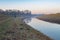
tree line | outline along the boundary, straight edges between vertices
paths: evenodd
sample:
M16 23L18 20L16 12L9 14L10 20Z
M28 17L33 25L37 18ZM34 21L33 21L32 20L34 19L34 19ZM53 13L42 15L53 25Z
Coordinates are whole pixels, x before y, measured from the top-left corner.
M4 10L0 9L0 14L2 14L12 16L16 16L14 17L19 16L27 16L31 15L31 11L27 10L22 11L18 10Z

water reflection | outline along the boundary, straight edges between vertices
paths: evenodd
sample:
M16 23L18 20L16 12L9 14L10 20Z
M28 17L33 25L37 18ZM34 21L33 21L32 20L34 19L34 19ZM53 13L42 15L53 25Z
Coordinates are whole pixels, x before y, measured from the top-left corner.
M26 23L35 29L39 31L52 38L55 40L60 40L60 25L59 24L55 24L43 21L39 20L35 18L32 18L31 20L31 17L29 21L29 18L24 20L27 21Z
M31 22L31 17L27 17L29 18L25 18L24 21L26 23L27 23Z

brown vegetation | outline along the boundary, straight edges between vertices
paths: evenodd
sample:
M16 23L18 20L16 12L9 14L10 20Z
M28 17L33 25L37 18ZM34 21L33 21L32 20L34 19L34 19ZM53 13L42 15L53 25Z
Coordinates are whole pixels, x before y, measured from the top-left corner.
M60 24L60 13L56 13L58 14L51 14L38 17L38 19L39 19L50 22L55 23L56 23Z

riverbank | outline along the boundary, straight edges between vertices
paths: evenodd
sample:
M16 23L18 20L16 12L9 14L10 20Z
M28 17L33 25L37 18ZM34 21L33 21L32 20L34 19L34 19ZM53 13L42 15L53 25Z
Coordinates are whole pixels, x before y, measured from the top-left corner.
M52 39L40 32L34 29L28 25L24 23L22 19L19 17L13 18L15 17L9 17L6 19L10 18L10 19L0 23L0 40L52 40ZM1 19L1 21L2 21L2 20Z
M60 13L56 13L58 14L51 14L38 17L38 19L49 22L56 23L60 24Z

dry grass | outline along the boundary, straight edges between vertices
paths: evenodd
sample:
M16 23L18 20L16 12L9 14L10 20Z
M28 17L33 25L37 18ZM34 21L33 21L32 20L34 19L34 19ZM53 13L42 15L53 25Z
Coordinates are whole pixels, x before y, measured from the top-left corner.
M37 18L39 19L50 22L55 23L59 23L60 25L60 13L58 14L51 14L39 17Z

